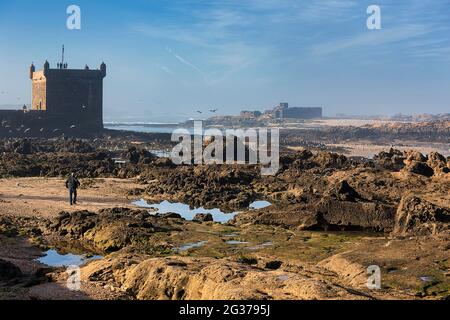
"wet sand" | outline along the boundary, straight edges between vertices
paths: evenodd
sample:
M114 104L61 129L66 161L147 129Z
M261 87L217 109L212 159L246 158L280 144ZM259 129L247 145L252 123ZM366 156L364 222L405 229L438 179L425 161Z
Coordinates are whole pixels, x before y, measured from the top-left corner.
M131 200L126 195L128 190L138 187L143 187L130 179L117 179L113 178L97 179L81 179L81 186L78 190L78 198L77 205L70 206L68 190L65 187L65 180L56 178L22 178L0 179L0 210L2 214L11 214L19 216L39 216L47 218L56 216L59 212L64 211L72 212L79 210L84 210L97 211L100 209L114 207L118 206L123 207L135 207L129 204Z

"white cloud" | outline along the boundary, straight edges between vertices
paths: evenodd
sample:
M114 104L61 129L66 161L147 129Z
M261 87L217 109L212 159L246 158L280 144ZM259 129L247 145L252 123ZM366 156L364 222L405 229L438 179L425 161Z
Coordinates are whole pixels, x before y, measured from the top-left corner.
M388 28L380 30L367 30L352 37L348 37L335 40L313 46L311 52L315 55L328 55L336 53L340 51L361 47L372 47L377 46L377 47L400 42L425 35L432 31L427 26L410 24L392 28Z
M172 76L174 76L175 75L173 71L169 68L166 66L158 64L155 64L156 67L168 74Z

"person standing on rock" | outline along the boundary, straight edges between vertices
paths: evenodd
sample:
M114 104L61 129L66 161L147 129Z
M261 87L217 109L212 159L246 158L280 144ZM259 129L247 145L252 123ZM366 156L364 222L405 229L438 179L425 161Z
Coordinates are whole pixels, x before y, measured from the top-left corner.
M80 183L73 172L72 172L66 181L66 188L69 189L70 201L70 205L76 204L77 198L77 189L80 185Z

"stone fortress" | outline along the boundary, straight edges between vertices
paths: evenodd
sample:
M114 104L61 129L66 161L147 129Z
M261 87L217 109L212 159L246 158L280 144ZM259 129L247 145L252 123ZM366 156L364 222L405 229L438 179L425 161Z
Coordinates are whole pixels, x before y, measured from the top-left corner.
M289 107L289 105L286 101L279 104L279 105L272 109L267 110L263 112L257 111L242 111L240 114L241 117L248 118L257 118L263 116L268 116L274 119L318 119L322 118L322 107Z
M51 68L49 62L45 61L42 71L37 71L33 63L30 67L29 76L32 82L32 96L31 109L24 106L22 110L0 110L0 136L25 136L30 135L34 136L69 135L92 135L103 131L103 80L106 75L106 64L102 63L98 69L92 70L86 65L84 69L69 69L63 58L61 63L57 63L57 68Z

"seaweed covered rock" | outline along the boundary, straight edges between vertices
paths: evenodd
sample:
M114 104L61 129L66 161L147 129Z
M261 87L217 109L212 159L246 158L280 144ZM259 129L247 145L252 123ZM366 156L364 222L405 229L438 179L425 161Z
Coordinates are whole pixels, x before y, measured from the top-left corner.
M170 219L151 215L145 210L134 210L126 208L101 209L98 214L87 211L61 212L58 217L51 222L48 227L49 231L57 233L63 237L84 242L90 246L94 246L98 251L105 252L109 252L116 251L129 245L141 243L146 243L155 232L172 230Z

